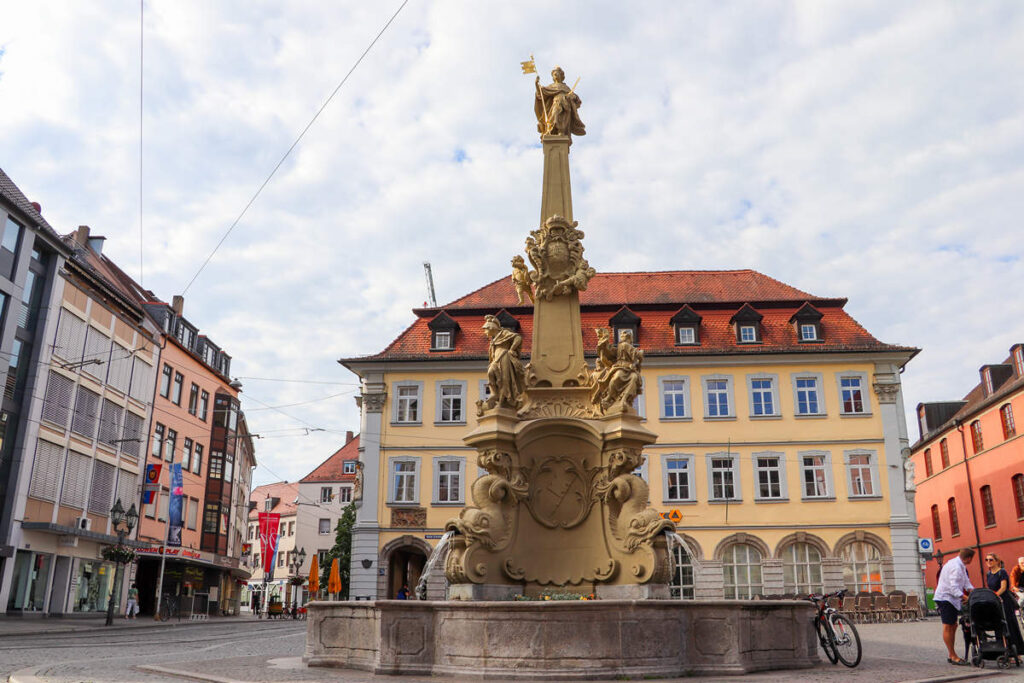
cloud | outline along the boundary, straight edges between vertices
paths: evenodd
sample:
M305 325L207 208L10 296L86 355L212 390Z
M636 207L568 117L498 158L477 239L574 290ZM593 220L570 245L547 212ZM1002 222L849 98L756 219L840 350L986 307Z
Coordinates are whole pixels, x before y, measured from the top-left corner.
M1024 10L1011 1L968 6L953 2L653 3L642 12L621 3L438 3L408 5L323 113L188 292L185 313L232 356L238 376L355 382L334 360L378 351L413 320L409 309L426 300L421 262L432 262L440 301L451 300L502 275L538 217L541 159L534 129L531 79L519 74L518 63L533 53L543 73L558 63L579 86L588 133L571 149L575 216L587 234L587 257L600 270L752 267L814 294L849 297L849 312L883 341L923 347L903 377L906 403L961 397L977 380L977 367L1003 358L1011 342L1024 341L1024 299L1011 293L1024 278L1019 227L1024 150L1024 75L1021 71ZM145 284L166 299L181 291L292 142L398 5L206 2L147 3L142 224ZM139 273L138 7L38 2L7 7L0 37L0 163L62 232L86 223L109 238L105 248L128 272ZM328 397L352 387L243 380L251 428L269 437L258 444L258 481L302 476L336 448L359 416L349 396ZM263 407L324 399L276 411Z

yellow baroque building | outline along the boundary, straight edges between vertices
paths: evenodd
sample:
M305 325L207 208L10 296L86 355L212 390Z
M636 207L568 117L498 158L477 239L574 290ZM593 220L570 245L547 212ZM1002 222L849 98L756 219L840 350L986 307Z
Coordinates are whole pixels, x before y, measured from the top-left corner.
M615 338L627 329L644 353L643 390L634 407L658 436L638 474L649 484L651 504L675 522L691 551L678 551L673 595L682 598L743 598L837 590L923 593L912 488L904 468L908 443L899 373L918 349L879 342L844 311L845 299L815 297L752 270L599 273L580 296L584 346L591 354L596 347L596 327L612 328ZM476 402L486 397L487 340L480 330L488 313L522 335L524 363L530 356L533 306L519 304L511 280L503 278L442 307L413 310L415 321L379 354L339 361L361 378L360 478L351 572L353 598L394 598L405 584L412 591L448 519L457 516L478 473L475 453L461 438L476 426ZM428 583L429 598L443 597L443 570L439 567Z

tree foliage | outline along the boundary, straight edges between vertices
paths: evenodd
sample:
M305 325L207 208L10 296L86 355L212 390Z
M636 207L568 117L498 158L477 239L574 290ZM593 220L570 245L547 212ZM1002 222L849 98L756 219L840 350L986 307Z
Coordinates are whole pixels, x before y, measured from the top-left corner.
M328 552L321 568L321 588L328 585L331 567L334 559L338 559L342 589L337 598L343 600L348 599L350 587L350 574L352 530L356 520L356 509L354 502L349 504L342 510L342 515L336 526L335 544Z

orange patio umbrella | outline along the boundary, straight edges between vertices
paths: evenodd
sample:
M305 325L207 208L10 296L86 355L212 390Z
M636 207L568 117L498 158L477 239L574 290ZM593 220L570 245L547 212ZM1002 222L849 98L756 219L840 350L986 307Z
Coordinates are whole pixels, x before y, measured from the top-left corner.
M328 591L332 594L337 594L341 592L342 588L340 576L339 562L338 558L334 558L332 564L328 582Z
M308 582L308 590L310 594L315 596L319 589L319 571L317 555L313 555L311 563L310 572Z

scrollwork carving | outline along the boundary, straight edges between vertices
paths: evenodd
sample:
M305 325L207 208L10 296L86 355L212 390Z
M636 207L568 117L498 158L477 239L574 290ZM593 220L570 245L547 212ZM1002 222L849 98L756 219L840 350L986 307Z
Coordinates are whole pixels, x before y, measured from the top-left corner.
M386 394L384 393L365 393L361 395L362 407L369 413L382 413L385 404Z
M597 273L583 257L584 249L581 240L584 236L584 232L577 229L578 222L571 222L558 214L547 219L539 229L531 231L531 236L526 239L526 251L534 270L530 271L530 277L536 285L536 296L550 301L553 297L586 290L589 280Z
M620 474L596 488L608 509L608 522L611 535L620 545L622 550L632 553L643 545L650 546L655 538L666 530L674 530L675 526L670 520L664 519L652 508L648 507L649 489L646 483L641 478L631 474Z

